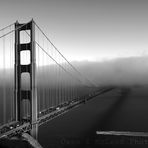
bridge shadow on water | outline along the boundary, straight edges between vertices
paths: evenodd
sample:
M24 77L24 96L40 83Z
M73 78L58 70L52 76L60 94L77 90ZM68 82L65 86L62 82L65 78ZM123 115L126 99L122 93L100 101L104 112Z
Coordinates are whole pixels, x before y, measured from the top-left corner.
M121 91L119 92L119 96L117 96L117 98L115 102L105 111L99 119L99 121L94 124L94 125L90 131L87 135L93 135L94 131L98 128L98 130L115 130L117 129L112 129L112 126L111 125L113 121L113 117L119 112L121 107L125 105L123 104L127 102L126 101L131 93L131 88L129 87L124 87L126 88L122 88L118 91Z
M114 116L119 112L121 107L126 103L127 99L129 99L129 95L131 94L132 90L130 87L123 87L119 89L118 96L116 98L115 102L110 106L103 112L102 111L101 117L98 118L94 124L94 125L91 126L85 135L85 139L89 139L90 142L92 147L99 146L104 147L108 146L109 147L114 146L112 147L116 146L114 144L112 145L107 144L107 146L104 142L104 144L97 143L96 145L96 141L99 139L97 138L104 138L103 136L99 136L96 134L96 130L99 131L107 131L111 130L109 131L117 130L118 128L117 126L117 129L113 129L112 126L113 128L112 124L115 124L113 120ZM88 146L86 145L88 144L84 143L85 146ZM104 99L108 99L110 98L106 98ZM121 146L120 144L119 146Z
M97 140L107 140L120 141L120 136L118 140L118 138L113 136L106 139L106 137L102 136L96 134L96 131L147 131L147 125L148 121L146 116L141 116L147 112L147 102L148 104L147 95L147 88L143 89L143 87L139 88L127 87L121 87L114 90L98 96L91 100L86 103L86 104L74 109L59 117L51 121L46 125L39 127L39 141L41 145L45 148L52 147L59 147L63 148L74 147L106 147L106 145L99 144ZM132 144L127 146L124 144L119 144L118 147L147 147L147 145L138 145ZM107 147L114 147L114 143L113 145L108 144Z
M93 147L101 145L99 143L99 145L95 143L95 140L98 139L98 135L96 135L96 130L120 130L114 125L116 121L114 120L118 120L115 116L121 111L120 109L127 103L130 95L132 91L132 88L128 87L124 87L120 88L117 88L114 95L110 97L109 98L110 94L109 93L107 97L103 97L99 99L98 97L91 101L87 103L83 106L71 112L64 115L62 119L54 119L56 120L51 122L54 122L49 126L53 128L49 128L45 130L49 130L52 134L48 135L51 137L49 139L52 141L51 139L56 137L57 141L61 140L59 141L61 142L56 142L57 144L58 145L54 144L58 147L62 142L62 146L59 147L80 147L84 146L85 147ZM104 106L102 105L108 101L108 105ZM52 137L56 132L57 136ZM44 133L42 130L41 132L45 134L46 132L44 129ZM44 141L42 137L42 142L45 143L45 140ZM61 137L57 134L59 134L62 133ZM100 103L104 100L105 100L104 103ZM45 137L44 140L49 138ZM78 115L78 111L79 109L79 113ZM90 111L93 110L92 112ZM80 142L80 146L79 145Z
M90 146L95 147L119 147L123 148L125 147L129 148L134 147L141 148L145 148L148 146L147 143L147 138L137 137L118 136L108 135L98 135L97 136L96 131L133 131L135 128L133 124L133 130L132 128L131 130L131 125L124 125L124 123L122 123L122 121L127 120L129 120L128 123L132 120L128 118L131 116L126 115L124 111L122 113L122 109L120 108L125 108L125 107L131 98L130 99L132 92L133 94L133 89L129 87L124 87L126 88L121 88L120 94L119 95L116 99L114 103L102 113L102 114L94 124L89 130L86 135L85 139L90 139L92 145ZM119 121L121 120L119 119L123 117L118 118L120 115L124 115L124 120ZM134 123L135 120L133 116L133 122L131 123ZM138 116L137 119L138 120L139 120ZM121 124L123 125L119 125L119 123Z

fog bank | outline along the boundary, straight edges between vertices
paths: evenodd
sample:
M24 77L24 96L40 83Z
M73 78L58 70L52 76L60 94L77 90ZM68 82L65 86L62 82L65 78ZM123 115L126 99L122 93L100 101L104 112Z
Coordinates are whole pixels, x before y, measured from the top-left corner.
M102 62L79 61L73 61L72 63L81 73L83 75L93 82L97 85L99 86L110 85L148 85L148 56L143 56L139 57L121 58L110 60ZM74 76L73 78L67 74L66 75L65 71L60 70L60 72L58 75L56 70L60 68L57 66L49 65L51 66L43 66L37 69L37 81L39 85L44 86L50 86L59 85L59 83L63 85L68 84L67 82L71 81L70 83L78 86L80 84L76 78L75 80L76 77L81 78L81 79L84 84L85 78L80 77L80 75L76 75L73 70L69 68L69 72L73 74ZM14 69L7 69L4 75L3 70L0 70L0 86L4 85L4 84L8 83L8 85L13 82L14 84Z
M73 62L73 66L74 64L81 72L98 85L147 85L148 83L148 56L143 56L139 57L122 58L101 62L90 62L86 61L80 62Z

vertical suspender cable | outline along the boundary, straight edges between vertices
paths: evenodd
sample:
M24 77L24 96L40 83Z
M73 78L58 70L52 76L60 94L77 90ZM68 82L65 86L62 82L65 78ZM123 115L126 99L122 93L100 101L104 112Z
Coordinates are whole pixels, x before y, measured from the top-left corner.
M46 73L45 78L46 79L45 83L46 81L45 86L45 92L46 94L45 97L46 95L45 99L46 111L48 108L48 88L47 83L48 85L47 80L48 82L47 77L48 77L48 73L47 69L48 71L47 58L47 54L45 57L45 64L46 68L45 66L46 70L45 68L45 75ZM45 42L45 47L47 50L47 42Z
M47 54L46 56L46 60L45 58L46 64L46 87L45 85L46 89L46 110L49 108L48 103L49 105L49 101L48 92L49 92L48 89L49 91L48 84L48 75L49 77L48 68L48 63ZM46 41L45 44L46 42L45 46L46 44L46 49L48 49L48 46Z
M44 98L43 93L43 54L45 53L42 52L41 65L41 84L42 84L41 89L41 93L42 95L41 94L42 104L42 111L43 109ZM41 39L38 41L43 41Z
M57 97L56 99L57 94L56 96L57 92L57 89L56 91L57 87L57 84L56 79L57 81L56 68L56 64L54 64L55 68L54 66L55 70L54 73L55 71L55 95L54 102L55 102L54 106L56 106L56 105L57 100L56 102ZM56 59L56 55L54 51L54 56Z
M50 79L49 80L50 76L49 71L50 71L49 68L50 67L49 62L49 58L46 57L47 63L47 74L48 72L47 79L47 85L46 83L47 87L47 108L51 107L48 105L50 105L49 101L50 103L50 85L49 87L50 81L49 83ZM46 46L48 50L48 42L46 42Z
M3 105L4 103L3 108L3 123L6 123L6 81L5 76L6 78L5 67L5 35L3 38L3 78L4 76L3 80L4 84L3 82ZM4 31L3 29L3 34L5 34Z
M58 79L58 104L60 104L60 87L59 78L60 80L59 76L60 78L59 71L59 66L58 69L58 76L57 74L58 78L57 81ZM57 53L58 57L58 64L60 59L60 58L58 54Z
M50 87L51 85L51 90L50 95L51 93L50 97L51 101L51 106L53 106L53 100L54 96L53 98L54 94L53 96L54 92L53 87L54 87L53 80L52 76L53 77L54 70L54 66L51 60L51 71L52 69L51 74L52 74L51 79L51 83ZM53 57L52 45L50 51L51 49L51 56Z
M10 69L9 76L9 87L10 89L9 90L11 95L10 102L10 109L11 107L10 112L10 121L14 120L13 119L13 103L12 105L13 101L13 97L12 90L12 85L11 78L12 72L11 74L12 68L11 70L12 66L11 67L12 63L12 53L11 55L12 49L12 34L10 34L10 41L9 45L10 43L9 50L9 59L10 59L9 63L10 61L9 66L9 71ZM11 32L11 27L9 29Z
M55 84L56 82L55 87L56 85L55 90L56 90L55 93L55 107L57 104L57 68L58 70L56 63L55 66L55 75L56 77ZM54 52L55 56L55 60L57 57L56 52Z
M39 46L37 46L38 48L38 77L37 81L38 81L37 85L38 89L38 95L39 99L38 97L39 102L38 100L39 104L39 110L41 113L41 103L42 105L41 100L42 100L41 93L41 65L40 61L41 63L40 58L41 54L39 48ZM38 39L38 43L40 39L39 37L39 32L39 30L37 35L38 35L37 37Z
M66 90L66 75L65 77L63 70L62 73L63 71L64 83L64 102L66 102L66 93L67 95ZM64 60L64 69L66 69L66 62Z
M61 79L60 70L60 66L59 69L59 99L61 105ZM60 56L59 59L59 63L62 65Z
M43 79L43 110L45 110L45 87L44 83L45 79L45 56L46 56L43 52L43 66L42 64L43 68L43 77L42 75ZM43 47L45 50L44 41L44 37L42 36Z

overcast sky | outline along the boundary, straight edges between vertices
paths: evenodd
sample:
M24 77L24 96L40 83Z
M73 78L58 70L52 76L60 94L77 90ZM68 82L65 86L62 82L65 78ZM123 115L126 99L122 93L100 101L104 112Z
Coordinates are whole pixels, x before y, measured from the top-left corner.
M103 59L109 59L119 57L139 56L148 54L148 0L0 0L0 29L7 25L17 20L22 23L22 22L26 22L33 18L37 23L44 31L53 42L60 50L69 60L94 60L99 61Z

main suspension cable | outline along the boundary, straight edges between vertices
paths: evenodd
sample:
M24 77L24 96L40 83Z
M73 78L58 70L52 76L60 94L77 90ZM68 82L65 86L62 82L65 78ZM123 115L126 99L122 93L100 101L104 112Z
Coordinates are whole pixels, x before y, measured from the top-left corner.
M37 27L45 37L50 43L59 54L65 59L72 68L73 69L78 73L79 73L79 75L89 82L92 86L97 87L97 85L92 82L87 78L83 75L82 74L82 73L73 66L66 58L57 48L51 41L47 36L42 30L36 23L37 22L34 22Z

